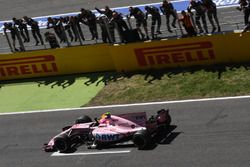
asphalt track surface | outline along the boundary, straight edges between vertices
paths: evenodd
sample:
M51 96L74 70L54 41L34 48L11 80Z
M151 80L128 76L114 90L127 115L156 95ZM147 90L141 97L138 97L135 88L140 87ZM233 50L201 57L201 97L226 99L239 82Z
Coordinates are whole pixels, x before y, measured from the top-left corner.
M226 100L199 102L180 103L164 105L155 105L131 107L124 107L100 109L78 110L43 113L24 114L14 115L4 115L0 116L0 166L3 167L41 167L45 166L52 167L67 167L71 166L78 167L86 166L97 167L97 166L110 167L142 166L146 167L155 166L196 166L198 167L203 166L248 167L250 163L250 123L249 98L244 99ZM83 146L79 147L75 153L101 153L97 155L50 156L52 154L43 152L41 148L43 143L48 141L51 137L59 132L61 128L72 123L78 117L85 114L94 117L98 117L102 113L106 111L110 111L114 114L124 113L129 112L144 111L149 115L154 114L156 110L169 107L172 118L173 129L171 133L163 137L156 147L145 151L138 150L131 145L123 147L115 147L107 149L97 150L88 150ZM116 152L119 151L129 151L125 153L115 153L111 154L103 153L108 151Z

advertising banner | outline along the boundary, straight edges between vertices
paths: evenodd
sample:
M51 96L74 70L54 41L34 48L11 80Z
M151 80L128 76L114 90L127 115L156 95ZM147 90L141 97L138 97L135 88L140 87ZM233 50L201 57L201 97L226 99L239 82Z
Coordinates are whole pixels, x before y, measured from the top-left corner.
M81 46L65 48L43 50L2 55L0 57L0 80L5 80L23 78L27 78L47 76L58 75L94 72L115 71L131 71L168 68L175 68L197 66L204 66L225 63L232 63L249 62L250 58L249 47L250 33L228 33L226 34L219 34L207 36L202 36L190 38L171 39L167 40L151 41L117 45L99 44L97 45Z
M210 36L203 36L191 38L172 39L168 40L157 41L131 44L116 46L113 47L110 52L112 55L115 66L118 71L129 71L149 69L154 69L180 67L185 67L199 65L207 65L223 63L229 63L250 61L249 51L248 46L248 42L250 38L250 33L246 33L242 35L242 37L240 33L233 33L229 34L221 34Z
M113 64L112 58L109 56L108 49L109 45L103 44L99 45L95 45L75 47L56 49L42 50L38 51L26 52L5 55L1 55L0 60L0 80L16 79L21 78L28 78L46 76L68 74L91 72L106 71L115 70Z

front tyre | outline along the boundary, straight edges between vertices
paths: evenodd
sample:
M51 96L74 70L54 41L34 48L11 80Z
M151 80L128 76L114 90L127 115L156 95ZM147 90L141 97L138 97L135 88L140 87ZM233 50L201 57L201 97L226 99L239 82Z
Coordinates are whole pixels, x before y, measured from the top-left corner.
M63 136L56 137L54 140L54 144L57 149L58 150L62 153L64 153L70 150L71 148L71 144L70 139L67 135L63 135Z

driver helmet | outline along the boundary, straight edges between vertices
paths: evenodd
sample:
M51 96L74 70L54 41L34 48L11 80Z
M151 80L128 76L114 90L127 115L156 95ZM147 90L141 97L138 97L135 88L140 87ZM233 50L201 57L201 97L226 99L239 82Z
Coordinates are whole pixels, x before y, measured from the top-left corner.
M111 113L110 112L106 112L105 115L106 120L107 119L111 118Z

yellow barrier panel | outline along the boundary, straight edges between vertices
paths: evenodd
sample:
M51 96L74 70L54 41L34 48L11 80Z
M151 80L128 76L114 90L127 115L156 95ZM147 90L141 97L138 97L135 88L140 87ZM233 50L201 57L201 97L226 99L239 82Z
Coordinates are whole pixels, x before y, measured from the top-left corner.
M246 33L241 36L240 33L231 33L229 34L221 34L209 36L203 36L191 38L186 38L157 41L150 42L129 44L116 46L113 47L110 52L113 58L115 66L118 71L129 71L151 69L167 68L180 67L184 67L198 65L207 65L223 63L230 63L243 62L250 61L249 50L250 33Z
M72 47L57 49L42 50L36 51L27 52L23 52L12 54L0 55L0 80L16 79L21 78L28 78L46 76L67 74L82 73L88 72L105 71L115 70L112 59L109 55L109 45L105 44L95 45Z
M246 62L250 61L249 45L250 37L250 33L245 33L242 35L239 33L228 33L209 36L203 36L191 38L187 38L137 43L117 45L113 46L105 44L72 47L66 48L44 50L11 54L0 55L0 80L16 79L21 78L27 78L56 75L93 72L108 71L114 70L121 71L128 71L152 69L167 68L185 67L197 65L207 65L223 63L233 63Z

